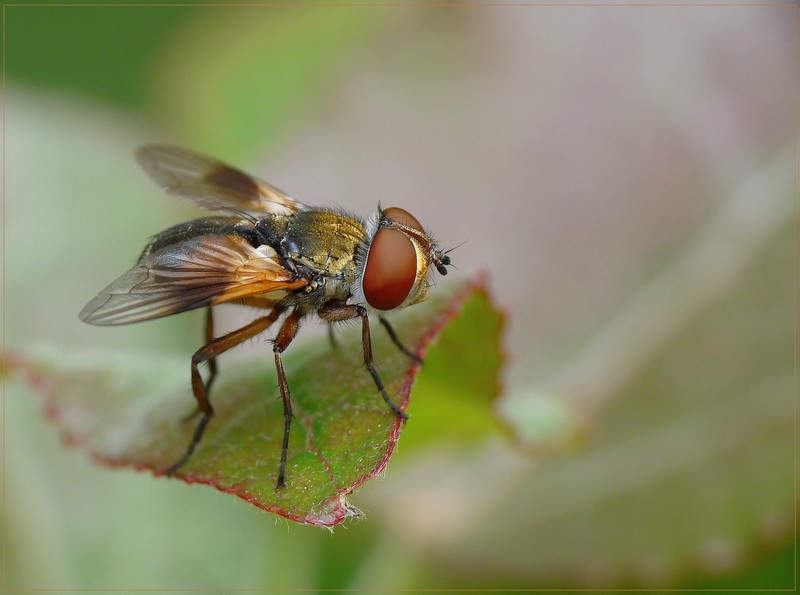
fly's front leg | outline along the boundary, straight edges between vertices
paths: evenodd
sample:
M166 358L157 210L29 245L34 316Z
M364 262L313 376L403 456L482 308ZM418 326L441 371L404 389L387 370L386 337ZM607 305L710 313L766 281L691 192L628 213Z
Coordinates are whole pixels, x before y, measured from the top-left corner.
M362 323L362 343L364 358L364 362L385 402L394 413L405 422L409 418L391 399L386 391L374 365L372 351L368 312L363 306L349 304L330 304L322 307L317 313L320 317L329 322L335 322L348 320L361 317Z
M387 319L380 315L379 320L380 322L387 332L392 341L398 348L402 352L415 362L422 364L423 362L422 358L414 353L402 343Z
M199 371L199 365L214 358L250 338L264 331L275 322L280 314L277 310L266 316L257 319L245 326L220 337L210 341L196 352L192 357L191 364L191 380L193 393L202 416L196 428L189 446L183 456L175 463L167 469L166 474L171 475L187 462L199 443L208 424L214 412L208 397L207 386L204 382Z
M274 341L273 348L279 386L283 403L284 415L284 431L278 477L275 489L285 488L285 479L292 414L291 396L282 362L281 354L297 334L302 316L295 310L285 319L277 336Z

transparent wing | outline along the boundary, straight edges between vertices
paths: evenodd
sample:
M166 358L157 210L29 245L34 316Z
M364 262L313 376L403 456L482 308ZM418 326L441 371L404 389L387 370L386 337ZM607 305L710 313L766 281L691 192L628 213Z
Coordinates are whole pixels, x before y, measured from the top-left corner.
M153 180L169 193L192 202L199 207L210 210L233 210L257 215L266 213L289 215L305 207L294 199L271 185L217 160L185 149L164 145L148 145L136 150L137 161Z
M208 234L195 237L142 257L138 264L107 287L82 310L79 316L85 322L98 325L118 325L153 319L209 305L213 305L255 295L267 300L278 301L288 292L307 285L308 279L294 279L291 273L282 266L275 251L267 246L254 248L244 239L235 235Z

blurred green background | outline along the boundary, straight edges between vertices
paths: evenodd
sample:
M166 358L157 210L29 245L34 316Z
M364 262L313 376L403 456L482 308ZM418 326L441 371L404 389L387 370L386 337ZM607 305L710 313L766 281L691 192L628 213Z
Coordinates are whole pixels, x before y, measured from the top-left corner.
M258 174L310 204L336 204L366 215L380 201L413 211L447 247L462 274L489 269L497 300L508 309L506 390L496 409L516 430L518 444L487 437L465 446L441 428L425 426L410 450L401 445L384 476L352 497L368 518L329 532L286 523L225 494L128 471L96 467L78 450L64 448L29 387L7 379L5 400L5 589L163 589L698 588L792 589L795 581L793 245L795 16L792 7L496 7L304 6L291 7L17 6L5 7L5 325L8 350L44 342L68 351L94 347L190 354L200 342L200 319L193 314L109 331L80 324L76 313L97 291L130 266L147 237L197 212L161 194L134 165L131 152L143 142L171 142L207 152ZM437 407L435 391L412 396L425 402ZM436 417L459 416L452 402Z

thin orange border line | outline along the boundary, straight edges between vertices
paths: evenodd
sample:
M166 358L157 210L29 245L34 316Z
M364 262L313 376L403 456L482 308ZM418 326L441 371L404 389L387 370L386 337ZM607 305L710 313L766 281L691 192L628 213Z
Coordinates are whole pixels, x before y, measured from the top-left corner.
M682 8L721 7L793 7L794 27L794 236L793 246L794 282L793 288L794 306L794 448L795 475L794 490L794 590L797 590L798 558L797 495L798 433L797 429L798 413L798 338L798 252L797 228L798 216L798 152L797 141L800 128L798 119L798 5L793 2L777 2L663 3L625 2L605 3L547 3L524 2L514 3L458 2L406 3L401 2L383 3L330 3L312 2L240 4L186 3L115 4L105 3L4 3L2 11L2 116L2 206L2 254L0 258L3 296L0 312L1 355L0 368L4 365L6 350L6 172L6 7L284 7L307 6L356 7L545 7L643 7L678 7ZM161 592L161 589L50 589L38 590L22 589L22 592L110 592L119 591L142 592ZM2 385L2 461L6 461L6 375L0 373ZM0 541L0 569L2 573L2 589L6 588L6 524L4 521ZM5 464L0 472L2 501L2 519L6 519L7 507ZM596 591L643 592L649 589L600 589ZM443 589L447 592L483 592L483 589ZM583 589L546 589L551 592L583 592ZM175 589L174 592L211 592L205 589ZM781 592L785 590L768 588L754 590L761 592ZM693 589L667 589L671 592L697 591ZM731 591L728 589L701 589L706 592ZM243 592L261 592L261 589L238 589ZM338 589L317 589L322 592L339 591ZM515 591L498 588L498 592ZM301 592L305 591L291 589L287 592Z
M381 7L531 7L619 7L623 8L638 7L677 7L681 8L726 7L797 7L794 2L705 2L701 3L681 2L601 2L596 3L584 2L487 2L433 2L429 3L415 2L389 2L385 3L367 2L344 2L338 3L311 2L239 3L95 3L11 3L3 5L10 7L119 7L127 8L138 7L216 7L220 8L233 7Z

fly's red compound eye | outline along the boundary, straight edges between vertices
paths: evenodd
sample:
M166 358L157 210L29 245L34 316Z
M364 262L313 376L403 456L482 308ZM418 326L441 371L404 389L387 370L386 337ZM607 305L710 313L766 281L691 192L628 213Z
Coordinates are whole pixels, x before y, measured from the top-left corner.
M362 281L363 294L370 306L379 310L391 310L401 305L409 295L417 276L417 255L413 244L405 234L394 228L381 228L375 235L369 250Z
M413 228L424 233L424 230L422 226L416 218L404 209L397 207L391 207L384 210L383 212L383 216L403 225Z

